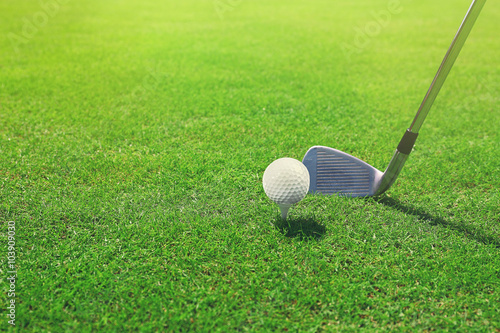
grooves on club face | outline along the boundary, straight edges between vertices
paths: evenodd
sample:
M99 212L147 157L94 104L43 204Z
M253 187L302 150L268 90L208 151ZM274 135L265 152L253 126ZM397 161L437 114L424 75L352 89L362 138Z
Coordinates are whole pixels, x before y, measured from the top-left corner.
M335 194L351 197L359 197L372 196L376 194L381 182L383 176L382 172L361 160L346 153L332 148L321 146L314 146L309 149L303 159L303 163L307 168L311 177L309 193L320 193L328 195Z

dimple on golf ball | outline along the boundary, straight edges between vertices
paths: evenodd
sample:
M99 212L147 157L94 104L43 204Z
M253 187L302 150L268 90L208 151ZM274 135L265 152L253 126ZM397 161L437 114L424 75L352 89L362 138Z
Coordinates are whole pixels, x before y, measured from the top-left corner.
M263 176L263 183L264 191L270 199L279 205L291 205L297 203L305 197L309 189L310 181L309 173L304 164L296 159L286 157L273 161L266 169Z

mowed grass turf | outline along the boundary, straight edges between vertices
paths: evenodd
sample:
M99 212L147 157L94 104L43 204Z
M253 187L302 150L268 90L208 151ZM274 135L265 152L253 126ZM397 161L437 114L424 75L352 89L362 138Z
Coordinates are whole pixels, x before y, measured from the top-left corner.
M310 195L291 209L288 222L280 222L278 207L267 198L260 183L266 166L277 158L289 156L300 160L311 145L326 145L343 150L384 171L404 131L408 127L470 3L466 0L418 1L359 0L355 1L190 1L28 1L3 0L0 4L0 189L2 310L8 306L7 221L14 221L17 278L15 286L15 326L10 325L5 311L0 323L1 331L244 331L438 331L500 331L499 91L500 57L497 29L500 7L496 1L488 1L424 125L413 152L394 187L379 198L355 199Z

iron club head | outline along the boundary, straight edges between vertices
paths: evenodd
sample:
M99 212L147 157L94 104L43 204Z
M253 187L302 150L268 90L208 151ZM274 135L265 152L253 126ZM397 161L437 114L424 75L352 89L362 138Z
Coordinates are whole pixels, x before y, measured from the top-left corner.
M333 148L322 146L313 146L308 150L303 159L303 163L309 171L310 177L310 185L309 192L314 193L320 193L329 195L335 194L352 197L362 197L378 195L386 191L394 182L398 176L412 149L418 135L408 130L404 135L397 148L385 172L382 172L365 162L349 154Z
M377 169L361 160L344 152L332 148L321 146L314 146L309 149L303 159L303 163L308 169L310 176L310 185L309 192L313 193L332 194L338 194L344 196L356 197L371 196L377 192L383 173Z

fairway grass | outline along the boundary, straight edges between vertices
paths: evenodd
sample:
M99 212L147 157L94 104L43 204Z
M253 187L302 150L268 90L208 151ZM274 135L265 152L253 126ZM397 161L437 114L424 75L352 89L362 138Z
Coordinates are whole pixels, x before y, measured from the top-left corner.
M290 209L288 221L281 221L278 207L267 198L262 187L262 173L273 160L283 157L301 159L311 145L325 145L350 153L383 171L420 103L470 3L466 0L420 1L263 1L198 0L24 1L5 0L0 3L0 135L1 308L0 331L73 332L236 332L407 331L500 332L500 157L498 127L500 120L500 49L497 31L500 4L488 1L420 132L416 146L394 186L381 197L356 199L310 195ZM11 302L15 301L15 320L9 318Z

